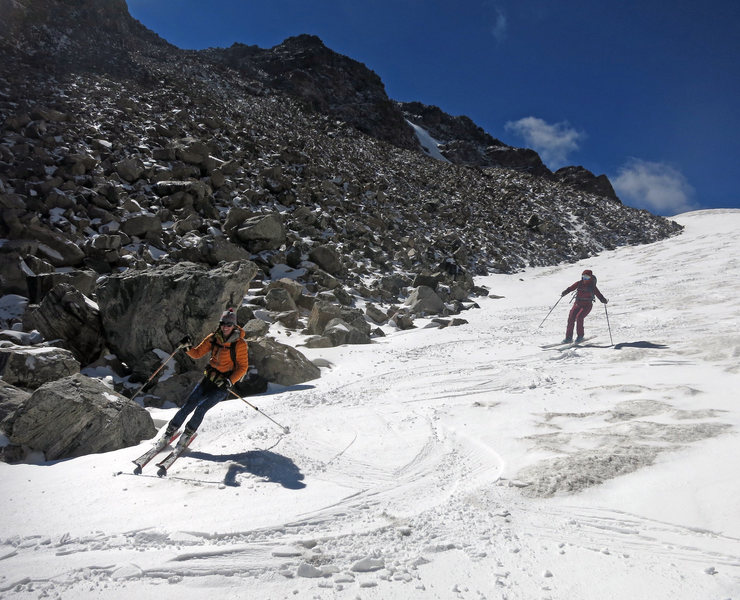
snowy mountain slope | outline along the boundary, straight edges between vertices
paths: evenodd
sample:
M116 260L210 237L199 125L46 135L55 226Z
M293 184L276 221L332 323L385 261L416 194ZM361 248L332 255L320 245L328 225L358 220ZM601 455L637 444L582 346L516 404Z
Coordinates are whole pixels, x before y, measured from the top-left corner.
M618 249L577 264L481 278L493 294L466 315L468 326L400 332L369 345L305 351L309 357L331 362L317 382L250 398L261 411L291 428L289 435L236 399L209 411L192 450L175 464L168 479L157 479L153 465L134 477L131 463L148 445L56 463L1 465L0 598L129 598L133 596L167 598L360 598L657 599L740 598L740 476L734 466L739 447L740 409L737 405L739 293L740 211L702 211L677 217L687 230L680 236L645 246ZM609 305L597 304L586 322L587 335L597 336L583 348L542 350L539 345L562 339L568 307L564 299L538 329L560 294L587 267L593 269ZM153 414L163 424L172 410Z

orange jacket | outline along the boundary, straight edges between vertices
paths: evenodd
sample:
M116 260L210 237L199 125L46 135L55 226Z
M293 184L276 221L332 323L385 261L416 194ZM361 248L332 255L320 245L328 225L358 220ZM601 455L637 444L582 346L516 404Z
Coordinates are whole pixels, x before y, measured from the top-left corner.
M220 330L205 337L201 343L186 352L189 357L196 359L204 357L210 350L211 354L208 366L223 376L228 378L234 383L238 382L245 374L248 368L248 350L244 331L241 327L236 326L227 340L223 339ZM236 362L232 363L230 346L234 345Z

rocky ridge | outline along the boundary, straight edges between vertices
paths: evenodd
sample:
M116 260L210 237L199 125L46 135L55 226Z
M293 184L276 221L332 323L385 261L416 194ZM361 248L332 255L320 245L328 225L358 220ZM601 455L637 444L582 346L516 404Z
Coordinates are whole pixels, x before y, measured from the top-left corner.
M1 366L21 364L7 352L27 352L26 346L67 348L59 378L80 367L116 369L122 379L118 390L129 393L173 347L175 333L203 334L226 303L244 297L238 314L251 340L250 360L264 378L288 385L318 376L318 369L270 337L271 328L295 332L294 339L315 347L368 342L385 327L410 328L417 317L435 317L440 327L465 321L451 317L475 305L474 275L577 260L622 245L651 242L679 232L676 223L623 205L585 169L574 167L560 175L549 173L533 151L510 148L465 120L419 104L400 105L388 99L379 77L360 63L332 52L313 36L297 36L270 50L242 45L196 52L176 49L129 17L123 0L106 3L36 0L23 3L0 0L0 11L10 16L0 27L0 117L1 295L23 298L24 313L6 319ZM199 308L183 320L176 317L187 301L182 294L155 294L157 299L132 292L158 274L200 291ZM177 374L145 397L150 405L180 396L191 381L187 361L175 362ZM406 121L413 119L441 141L449 163L427 157ZM237 274L227 296L218 280L218 272ZM31 390L44 382L14 371L13 377ZM122 317L127 307L148 316L144 319Z

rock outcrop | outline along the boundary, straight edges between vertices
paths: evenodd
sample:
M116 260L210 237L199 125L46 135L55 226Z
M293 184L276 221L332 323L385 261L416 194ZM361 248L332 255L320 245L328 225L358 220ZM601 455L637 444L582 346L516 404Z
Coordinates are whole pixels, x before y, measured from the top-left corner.
M30 316L31 325L42 333L47 340L60 339L80 363L85 365L95 360L103 349L102 327L98 307L94 302L68 283L59 283L45 296L40 305Z
M259 374L267 380L286 386L294 385L315 379L320 378L320 369L310 362L296 349L268 338L263 338L249 342L249 349L250 362L257 370Z
M239 306L257 270L256 265L250 261L226 263L215 268L188 262L132 271L106 278L97 289L101 319L108 347L134 370L144 374L152 373L161 358L152 352L153 348L172 351L186 334L196 342L215 329L222 311L229 307Z
M156 431L149 413L137 404L118 394L96 379L78 374L38 387L16 412L9 437L11 444L43 452L47 460L55 460L114 450L130 446L154 436Z
M16 386L28 389L34 389L46 383L72 375L80 372L80 364L71 352L62 348L44 347L0 346L0 373L4 382Z

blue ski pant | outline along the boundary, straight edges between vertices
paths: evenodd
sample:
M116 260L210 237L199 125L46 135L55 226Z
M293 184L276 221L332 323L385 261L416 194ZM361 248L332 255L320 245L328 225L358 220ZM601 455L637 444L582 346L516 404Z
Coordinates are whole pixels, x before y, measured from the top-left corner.
M178 411L169 423L178 430L190 413L194 413L185 427L195 432L201 424L206 412L225 399L228 394L228 389L217 387L207 379L203 379L196 386L188 397L185 403Z

